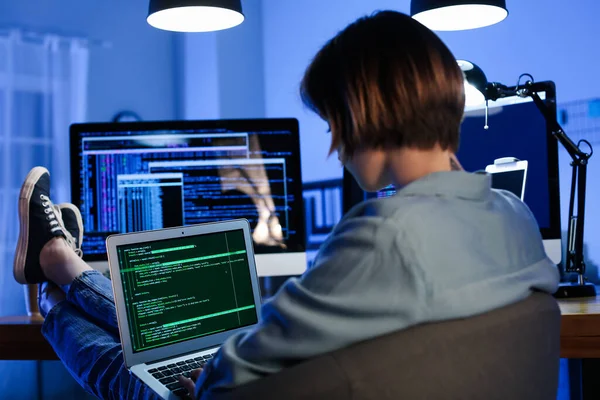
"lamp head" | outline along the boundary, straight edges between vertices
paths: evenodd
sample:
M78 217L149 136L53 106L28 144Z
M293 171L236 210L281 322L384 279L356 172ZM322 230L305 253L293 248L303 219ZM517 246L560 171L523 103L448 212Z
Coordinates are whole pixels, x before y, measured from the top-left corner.
M244 20L244 16L242 12L241 0L150 0L147 21L150 25L156 28L169 31L184 32L201 32L216 31L231 28L241 24Z
M471 62L464 60L456 60L463 73L464 77L465 94L467 107L474 106L485 103L486 99L488 82L485 74L481 68Z
M443 31L450 31L474 29L489 26L500 22L508 16L508 12L505 0L411 0L411 16L418 21L432 30Z

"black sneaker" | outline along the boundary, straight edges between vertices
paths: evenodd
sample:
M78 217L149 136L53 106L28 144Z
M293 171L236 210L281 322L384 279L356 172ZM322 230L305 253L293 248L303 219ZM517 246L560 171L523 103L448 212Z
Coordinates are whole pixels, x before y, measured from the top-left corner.
M83 238L83 233L84 233L82 217L79 209L74 205L70 203L63 203L54 206L55 210L60 214L65 228L72 237L71 246L76 253L82 258L83 253L81 249L81 245Z
M67 239L67 234L60 218L56 213L50 198L50 178L48 170L42 167L35 167L28 174L21 188L18 211L20 223L20 228L13 269L15 279L22 284L30 284L41 283L47 280L40 266L40 253L45 244L55 237L62 237Z

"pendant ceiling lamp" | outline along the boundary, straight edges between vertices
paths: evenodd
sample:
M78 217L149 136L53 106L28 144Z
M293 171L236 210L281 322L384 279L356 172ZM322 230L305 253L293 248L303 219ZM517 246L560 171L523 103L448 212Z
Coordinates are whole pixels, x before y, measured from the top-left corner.
M244 16L242 12L241 0L150 0L147 21L150 25L156 28L169 31L184 32L205 32L222 30L234 27L240 24L244 21Z
M453 31L474 29L492 25L501 22L508 16L508 12L505 0L411 0L411 16L418 21L432 30L439 31Z

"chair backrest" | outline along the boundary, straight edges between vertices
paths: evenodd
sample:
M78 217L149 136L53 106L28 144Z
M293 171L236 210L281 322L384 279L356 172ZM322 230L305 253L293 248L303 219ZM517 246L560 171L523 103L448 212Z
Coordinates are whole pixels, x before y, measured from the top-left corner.
M525 300L475 317L425 324L367 341L319 357L225 393L213 394L205 398L216 400L245 399L282 399L286 400L317 399L339 400L386 399L462 399L555 400L557 395L560 343L560 311L553 296L535 292Z

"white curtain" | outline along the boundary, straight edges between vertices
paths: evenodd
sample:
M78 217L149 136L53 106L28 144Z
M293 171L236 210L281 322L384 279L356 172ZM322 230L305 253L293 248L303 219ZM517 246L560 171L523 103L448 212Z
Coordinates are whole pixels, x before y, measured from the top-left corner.
M14 281L12 275L12 264L18 232L17 208L19 189L26 174L33 167L38 165L45 166L50 171L52 183L51 196L56 203L70 200L69 129L71 123L85 121L86 107L89 52L86 41L79 39L64 38L52 35L31 37L19 31L12 31L6 35L0 35L0 262L0 315L24 315L25 311L23 291Z

